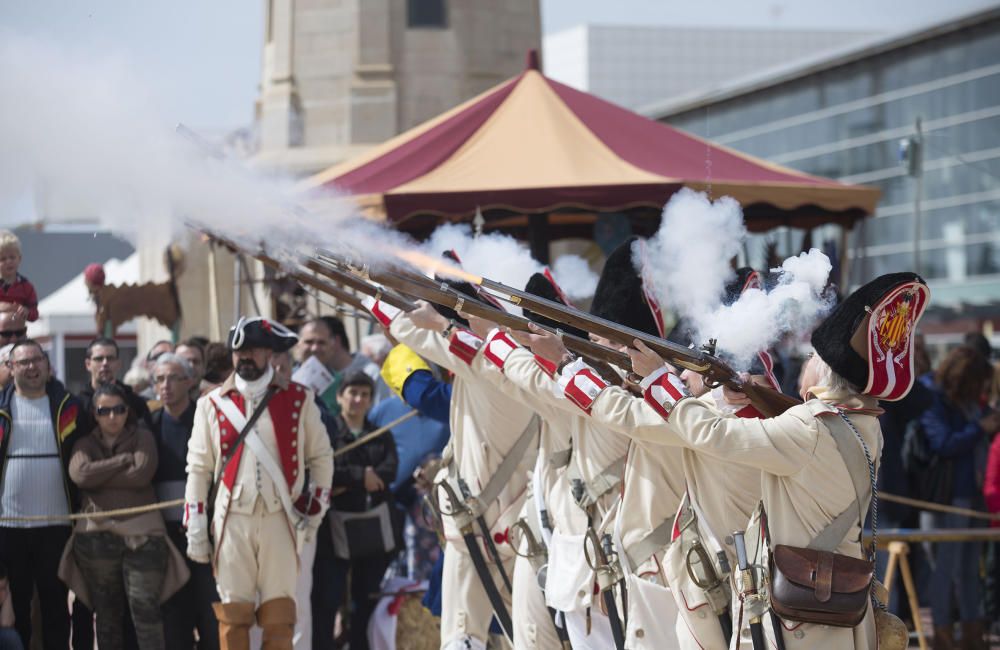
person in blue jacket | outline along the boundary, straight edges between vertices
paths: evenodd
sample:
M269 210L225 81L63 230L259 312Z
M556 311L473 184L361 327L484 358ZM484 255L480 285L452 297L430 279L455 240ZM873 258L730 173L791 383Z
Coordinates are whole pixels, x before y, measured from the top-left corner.
M1000 413L983 407L984 398L992 379L992 367L980 351L966 345L952 349L933 374L921 379L932 392L931 403L920 417L930 451L951 465L949 505L965 508L979 508L987 437L1000 428ZM984 628L979 570L980 543L938 543L933 549L934 564L930 584L932 614L935 630L935 647L952 648L954 643L952 608L953 594L957 594L959 618L962 624L962 648L987 648L983 639ZM921 529L968 528L975 525L969 517L950 513L922 512Z

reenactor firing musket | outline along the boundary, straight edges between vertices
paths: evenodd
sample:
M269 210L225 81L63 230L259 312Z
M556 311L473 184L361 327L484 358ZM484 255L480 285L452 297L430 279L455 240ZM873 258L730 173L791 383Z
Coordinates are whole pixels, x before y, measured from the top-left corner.
M694 350L683 346L545 299L485 278L470 276L469 280L506 301L551 319L605 338L615 343L632 347L637 339L672 365L694 371L705 376L707 385L711 387L723 385L745 394L764 417L773 417L802 402L772 389L745 381L727 364L715 355L715 341L711 342L701 350Z
M324 253L305 262L306 267L339 283L364 291L362 284L370 286L369 281L394 289L399 292L493 322L516 331L529 331L529 319L502 310L464 294L445 283L437 282L423 276L399 270L375 270L368 267L358 268ZM629 370L631 362L627 354L571 334L559 332L534 324L535 326L560 335L567 348L588 359L601 373L605 378L620 383L618 376L609 366L616 366Z

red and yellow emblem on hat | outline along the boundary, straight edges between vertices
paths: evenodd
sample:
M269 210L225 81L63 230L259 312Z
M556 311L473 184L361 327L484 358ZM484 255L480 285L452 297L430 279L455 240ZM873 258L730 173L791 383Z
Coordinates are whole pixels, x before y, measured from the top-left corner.
M871 309L866 329L867 335L868 384L863 392L881 400L894 401L902 398L908 393L914 381L913 337L917 323L927 305L929 298L928 286L920 282L907 282L896 287Z

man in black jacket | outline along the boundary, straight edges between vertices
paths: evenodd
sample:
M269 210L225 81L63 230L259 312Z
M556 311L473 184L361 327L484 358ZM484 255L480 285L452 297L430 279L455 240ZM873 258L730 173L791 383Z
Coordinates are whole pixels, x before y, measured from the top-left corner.
M0 517L52 516L53 521L0 521L0 561L8 567L17 630L25 648L31 647L31 598L36 587L40 598L45 650L65 650L69 643L69 618L66 587L56 574L64 546L70 535L70 521L57 519L73 512L77 501L76 489L68 476L68 464L72 448L79 437L88 433L83 427L84 407L55 379L51 379L48 359L38 342L23 339L14 345L8 361L14 382L0 393Z
M186 466L187 447L194 423L196 405L191 399L191 386L197 379L193 369L186 359L174 353L167 352L158 356L152 368L152 382L162 406L151 413L152 432L156 440L159 460L153 482L159 502L183 498L187 479ZM205 650L219 650L218 622L211 604L219 599L210 565L198 563L187 559L191 579L162 606L166 647ZM186 557L187 539L183 524L183 506L162 510L169 538ZM194 644L194 632L197 628L199 642Z
M91 341L88 346L85 361L85 366L90 376L90 383L80 392L79 397L88 410L96 388L102 384L115 383L124 391L129 405L138 418L151 428L150 412L146 401L118 379L118 375L121 369L120 351L116 341L110 338L100 337Z
M337 452L376 428L366 418L376 388L373 381L365 372L358 371L345 377L338 389L337 400L341 411L337 419L338 427L333 440L335 459L333 489L332 518L338 513L366 513L388 502L389 512L395 515L391 491L387 488L395 478L398 464L397 452L392 433L388 432L338 456ZM377 539L349 539L353 536L348 532L349 548L335 548L335 604L341 602L349 573L351 590L350 648L358 650L368 650L367 625L377 601L371 594L378 594L384 573L398 549L388 552L379 552L387 540ZM356 557L358 548L368 551L363 557ZM314 609L314 621L319 619L322 614ZM394 517L397 527L400 517Z

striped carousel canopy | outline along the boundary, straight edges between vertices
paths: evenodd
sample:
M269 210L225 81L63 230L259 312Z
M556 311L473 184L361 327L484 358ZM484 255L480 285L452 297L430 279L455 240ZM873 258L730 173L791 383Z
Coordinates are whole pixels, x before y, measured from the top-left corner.
M566 211L615 212L641 207L660 209L669 197L681 187L710 188L713 196L731 195L742 204L749 229L759 231L782 225L808 227L831 222L846 225L873 213L880 192L875 188L846 184L799 172L729 149L642 116L548 78L538 71L537 56L532 52L526 69L519 75L357 157L310 177L304 185L311 190L331 189L354 196L372 217L387 219L402 229L428 219L464 220L481 211L500 210L524 215Z

